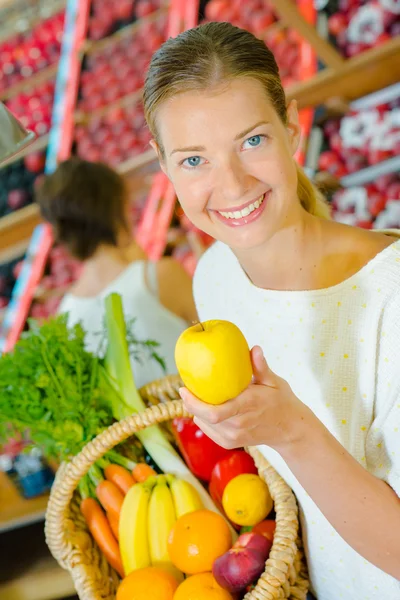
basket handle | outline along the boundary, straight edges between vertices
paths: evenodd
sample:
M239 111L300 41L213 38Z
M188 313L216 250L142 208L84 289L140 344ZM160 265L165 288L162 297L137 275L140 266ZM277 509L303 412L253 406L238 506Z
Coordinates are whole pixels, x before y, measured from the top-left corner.
M146 409L142 413L135 414L115 423L101 433L84 447L69 463L62 463L57 472L51 491L46 512L46 519L45 530L47 542L54 556L62 561L62 555L70 544L63 524L74 492L81 478L88 473L90 467L108 451L134 434L150 426L176 418L189 415L185 409L181 400L175 400L165 403L161 403Z

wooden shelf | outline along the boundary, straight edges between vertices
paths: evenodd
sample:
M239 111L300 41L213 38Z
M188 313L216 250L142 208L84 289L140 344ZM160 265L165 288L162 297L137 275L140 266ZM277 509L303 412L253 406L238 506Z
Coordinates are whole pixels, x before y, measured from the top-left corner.
M0 256L2 250L7 250L16 246L25 240L29 240L36 226L41 222L41 218L38 205L34 203L12 213L0 219Z
M74 120L75 124L80 124L84 125L91 121L93 118L97 118L102 117L112 110L120 108L124 108L132 105L138 103L141 99L143 92L143 87L133 92L126 95L113 102L90 112L83 111L77 110L74 114Z
M88 41L83 47L83 51L87 54L98 53L126 38L131 36L145 24L156 21L161 17L167 15L167 9L163 7L144 17L124 27L107 37L97 41Z
M355 100L399 81L400 77L400 61L398 60L400 52L400 35L377 47L370 49L346 61L338 68L326 68L309 80L294 84L285 91L288 101L296 99L300 109L325 103L330 98L339 97L349 101Z
M317 33L317 29L304 18L293 0L270 0L276 13L285 25L294 29L311 44L317 55L328 67L338 68L344 64L345 60L333 46Z
M0 92L0 98L3 102L8 100L16 95L21 92L23 92L26 90L30 90L36 86L56 76L57 71L58 67L58 62L55 63L33 74L29 77L20 81L14 85Z
M54 0L51 9L47 11L45 16L36 15L29 21L29 25L22 34L33 30L36 25L45 20L50 18L65 8L65 0L58 1ZM7 25L7 31L5 32L0 28L0 43L6 40L18 30L17 23L20 17L18 15L8 20ZM18 10L17 2L14 0L0 0L0 11L8 7L7 5L13 5L13 9ZM27 3L19 2L19 8L26 8L22 5Z
M8 530L44 520L48 498L47 494L28 500L22 497L17 489L8 477L4 473L0 471L0 532L4 532ZM0 588L0 598L4 600L2 593Z
M155 152L152 148L147 151L139 155L125 161L117 166L117 171L123 175L142 168L149 166L154 163L156 165L157 157Z

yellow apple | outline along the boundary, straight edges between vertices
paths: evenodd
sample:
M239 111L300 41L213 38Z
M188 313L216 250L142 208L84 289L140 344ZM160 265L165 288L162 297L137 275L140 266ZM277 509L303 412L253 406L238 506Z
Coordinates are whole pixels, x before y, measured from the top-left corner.
M181 378L188 389L201 400L207 403L217 405L234 398L247 388L252 379L252 367L249 348L246 339L238 327L229 321L219 320L210 320L193 326L184 331L178 339L175 350L175 360Z

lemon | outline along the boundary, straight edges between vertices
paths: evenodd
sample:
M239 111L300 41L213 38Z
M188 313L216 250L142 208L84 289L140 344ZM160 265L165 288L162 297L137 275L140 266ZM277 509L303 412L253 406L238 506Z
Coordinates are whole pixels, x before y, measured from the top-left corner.
M234 523L241 526L253 526L259 523L265 519L271 511L273 507L273 501L270 495L268 487L262 479L258 475L252 474L241 474L232 479L227 485L223 493L222 504L227 517Z

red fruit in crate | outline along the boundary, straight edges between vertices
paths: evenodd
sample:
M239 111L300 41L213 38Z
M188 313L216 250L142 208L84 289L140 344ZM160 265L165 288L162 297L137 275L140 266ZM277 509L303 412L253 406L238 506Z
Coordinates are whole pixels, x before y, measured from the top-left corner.
M386 193L389 187L392 183L396 182L397 178L395 173L391 173L383 175L382 175L378 177L375 181L375 186L379 192Z
M334 133L330 136L329 141L329 145L331 149L332 150L338 154L340 154L342 150L343 142L342 138L340 134L341 133Z
M27 191L23 189L14 189L9 192L7 202L9 208L13 210L17 210L23 207L27 203L29 199L29 195Z
M385 208L388 200L387 196L377 191L373 193L368 193L367 204L369 212L371 216L375 217L382 212Z
M142 0L136 5L135 10L137 18L141 18L152 13L154 11L152 3L150 0Z
M352 57L357 55L361 53L368 48L368 46L364 44L358 43L351 43L346 46L346 54L348 57Z
M275 18L272 12L266 12L261 10L252 14L250 22L251 24L251 28L255 35L259 35L266 29L275 22Z
M215 579L220 586L232 593L238 593L243 591L250 584L256 581L264 571L265 565L265 561L261 553L251 548L245 547L237 547L232 549L215 560L213 566L213 574Z
M400 181L398 181L391 183L388 187L386 193L388 199L393 200L400 200Z
M30 171L34 173L39 173L43 171L45 166L46 158L45 153L39 152L36 152L29 154L25 157L24 162L26 168Z
M130 18L132 14L133 8L133 4L131 0L119 0L114 6L115 15L117 19L126 20Z
M392 154L392 152L388 150L378 149L370 149L368 153L368 160L371 165L379 163L391 158Z
M350 154L345 158L345 162L346 168L349 173L353 173L358 171L366 166L366 162L364 156L360 154L356 153L352 154Z
M337 36L341 33L346 30L348 24L348 20L346 16L342 13L336 13L329 17L328 24L329 31L333 36Z
M360 220L356 222L356 226L365 229L372 229L373 225L373 221L369 220Z
M205 12L206 18L211 21L219 21L224 20L225 15L229 12L230 4L229 0L212 0L206 7Z
M331 151L326 151L321 153L318 164L320 170L329 172L334 175L339 169L341 162L339 158L335 152Z

